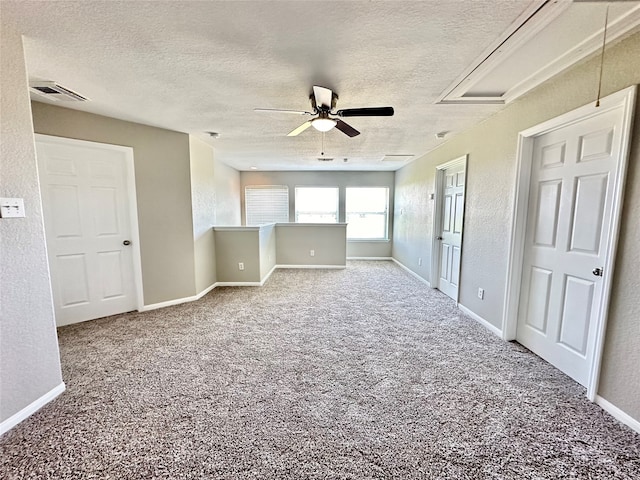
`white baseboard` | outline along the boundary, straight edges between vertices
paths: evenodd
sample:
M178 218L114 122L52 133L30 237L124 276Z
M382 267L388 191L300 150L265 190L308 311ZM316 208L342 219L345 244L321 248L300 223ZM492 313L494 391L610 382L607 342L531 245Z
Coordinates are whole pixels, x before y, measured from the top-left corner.
M276 268L281 269L279 268L294 269L345 269L347 265L302 265L296 264L294 265L276 265Z
M267 274L261 281L261 286L265 284L277 267L277 265L274 265L270 271Z
M428 286L431 287L431 286L430 282L425 279L410 269L400 262L394 258L392 256L391 260L410 274L420 281L424 283Z
M211 285L197 295L175 299L167 301L142 306L138 311L143 312L187 303L198 300L217 287L228 286L263 286L264 284L275 270L279 268L284 268L317 269L345 269L347 265L275 265L265 277L265 278L258 282L217 282Z
M217 287L218 285L216 282L205 289L195 296L195 300L197 300L203 297Z
M220 286L220 284L216 282L205 289L196 295L188 297L185 297L157 303L153 304L145 305L138 310L138 311L142 312L149 311L170 306L172 306L199 300L218 286Z
M595 403L602 407L606 411L619 421L638 433L640 433L640 422L629 415L602 397L597 395L596 395L595 399Z
M502 331L498 328L466 307L458 303L458 308L464 313L470 317L478 322L490 331L502 339Z
M64 383L60 383L60 384L24 408L1 423L0 424L0 435L5 433L30 416L61 394L66 388Z
M378 261L393 261L392 257L347 257L347 260L353 260Z
M170 300L153 304L144 305L139 311L143 312L177 305L194 301L200 298L197 294L193 296L187 297ZM217 283L213 288L218 285Z

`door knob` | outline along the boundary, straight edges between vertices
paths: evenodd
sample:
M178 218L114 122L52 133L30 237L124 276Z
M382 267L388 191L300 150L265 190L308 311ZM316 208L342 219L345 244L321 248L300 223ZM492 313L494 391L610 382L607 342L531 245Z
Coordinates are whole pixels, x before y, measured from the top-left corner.
M593 268L592 272L594 276L603 276L603 268L598 267L594 269Z
M124 240L123 243L123 245L128 246L132 243L128 240Z
M437 235L436 240L443 240L443 237L442 236L438 236Z

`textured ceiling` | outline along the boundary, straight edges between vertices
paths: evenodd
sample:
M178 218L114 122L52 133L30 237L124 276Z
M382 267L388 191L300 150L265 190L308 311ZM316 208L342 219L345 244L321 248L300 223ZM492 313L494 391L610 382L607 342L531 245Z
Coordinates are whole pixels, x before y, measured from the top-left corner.
M202 1L96 1L14 2L0 1L2 22L10 22L24 34L29 78L54 81L91 99L91 103L57 103L62 106L197 135L214 146L217 158L238 169L312 169L395 170L406 163L381 161L385 155L412 154L416 158L441 142L434 134L446 130L452 136L502 108L497 105L435 105L442 92L515 22L519 15L536 2L525 0L351 1L266 1L244 2ZM324 156L337 158L335 162L318 163L323 135L311 128L295 138L285 135L307 118L294 115L253 112L254 107L308 110L312 84L331 88L339 95L338 108L394 106L396 114L389 118L348 118L347 122L363 133L351 139L335 129L324 135ZM207 138L205 131L220 132L218 139Z

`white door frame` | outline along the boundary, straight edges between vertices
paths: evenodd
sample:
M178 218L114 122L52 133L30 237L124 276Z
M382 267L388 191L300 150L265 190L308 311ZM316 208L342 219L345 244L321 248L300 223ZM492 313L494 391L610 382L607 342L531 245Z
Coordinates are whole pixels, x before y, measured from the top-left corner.
M620 152L622 158L614 180L610 246L605 255L604 271L608 273L603 277L602 300L597 316L595 328L593 356L588 377L587 396L593 402L596 396L605 336L607 318L619 232L625 178L630 146L632 121L635 105L636 87L635 85L601 99L599 108L589 104L521 132L518 138L516 184L514 195L514 205L511 226L507 274L502 323L502 335L504 340L516 340L518 310L524 254L533 150L533 144L536 137L565 126L580 122L610 110L623 108L622 142Z
M466 205L466 195L467 175L468 153L462 156L437 166L436 169L434 195L434 209L432 229L431 267L430 280L431 287L435 289L439 287L441 253L439 240L436 239L442 229L442 216L444 185L444 171L449 168L461 165L464 165L465 171L465 180L463 188L465 207ZM461 237L461 253L460 270L462 263L462 245L464 233L464 212L463 215L463 227ZM460 285L462 280L459 273L458 296L455 300L458 302L459 298Z
M41 134L35 133L35 141L39 142L69 146L99 147L108 150L116 151L122 153L125 159L127 180L127 188L129 211L132 255L135 297L138 312L142 310L144 305L140 242L138 223L137 204L135 181L134 156L133 148L129 147L102 143Z

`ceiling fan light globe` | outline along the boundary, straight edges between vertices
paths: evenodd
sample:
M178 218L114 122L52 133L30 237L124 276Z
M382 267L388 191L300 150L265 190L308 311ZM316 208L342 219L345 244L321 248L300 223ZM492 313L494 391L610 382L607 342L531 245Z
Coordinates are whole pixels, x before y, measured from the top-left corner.
M317 118L312 121L312 126L317 130L322 132L326 132L334 128L337 123L337 121L333 119L327 118Z

